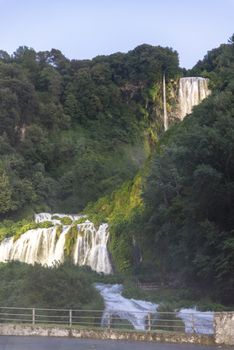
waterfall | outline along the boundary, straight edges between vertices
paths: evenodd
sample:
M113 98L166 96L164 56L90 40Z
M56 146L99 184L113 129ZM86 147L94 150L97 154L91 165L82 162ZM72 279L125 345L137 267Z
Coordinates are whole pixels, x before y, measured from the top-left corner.
M163 101L164 117L164 130L166 131L168 128L168 118L167 113L166 98L166 84L165 77L165 73L164 71L163 78Z
M38 223L44 222L46 221L50 221L54 223L58 223L59 225L60 221L56 218L60 218L67 217L73 221L78 220L82 217L86 217L83 215L77 215L54 213L55 214L47 213L37 213L39 214L35 214L35 222ZM57 219L54 219L55 218Z
M112 273L112 268L107 247L109 235L108 224L101 224L97 230L94 224L87 220L85 222L76 224L75 221L83 216L59 214L40 213L34 216L37 223L45 221L50 221L54 226L47 228L39 228L30 230L24 233L16 240L12 237L4 239L0 244L0 262L5 262L15 260L31 264L39 263L43 265L52 266L56 263L63 263L65 257L64 253L67 237L70 233L70 228L75 225L77 229L77 235L71 254L74 264L79 265L88 265L94 270L100 273L108 274ZM67 216L74 221L72 225L61 225L61 232L58 236L58 230L60 222L58 218Z
M166 325L162 319L161 327L172 327L174 314L172 313L158 313L159 306L164 304L163 302L159 304L155 304L148 301L132 299L129 299L122 296L123 289L123 285L119 284L113 284L115 285L108 284L96 283L95 287L100 293L104 300L105 306L102 318L102 325L108 325L111 318L115 319L118 318L129 322L137 330L146 330L148 313L151 313L153 322L160 320L160 316L164 315L168 320L169 326ZM184 324L186 334L194 332L200 334L213 334L214 332L213 326L214 320L214 312L205 312L197 311L196 308L183 308L179 310L175 310L176 317L180 319Z
M110 284L106 284L96 283L95 286L100 293L104 300L105 304L105 309L102 318L102 324L105 325L108 323L108 314L114 317L118 317L121 319L126 320L133 325L136 330L146 330L146 322L149 312L155 314L159 305L149 302L141 300L132 299L128 299L122 296L123 286L119 284L112 285Z
M210 90L208 88L208 83L209 79L204 78L200 77L184 77L186 78L181 78L179 84L179 102L180 112L179 112L181 121L188 113L189 115L192 111L192 107L197 105L205 98L210 94Z
M107 244L109 236L108 228L108 224L103 224L99 226L98 230L96 230L94 224L88 221L86 223L78 225L78 230L80 233L77 238L75 247L73 255L73 260L75 264L82 265L88 265L94 270L98 272L104 272L109 275L112 271L111 265L109 260L109 256L107 248Z
M3 240L0 245L0 261L5 262L3 261L15 260L23 262L30 264L39 263L43 265L47 265L51 266L54 262L64 262L64 256L63 249L58 250L56 246L61 246L60 241L63 240L67 230L67 228L62 232L58 240L56 240L56 227L57 226L45 229L36 229L30 230L21 235L19 239L14 242L14 237Z

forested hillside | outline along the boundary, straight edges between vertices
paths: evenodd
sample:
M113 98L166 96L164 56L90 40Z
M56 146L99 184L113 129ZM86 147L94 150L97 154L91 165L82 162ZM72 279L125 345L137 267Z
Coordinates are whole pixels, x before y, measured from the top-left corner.
M30 216L36 211L57 210L76 213L82 210L96 223L107 221L110 226L109 248L115 271L136 276L143 281L154 281L175 287L179 286L190 287L227 304L233 304L234 276L234 35L229 42L211 51L191 71L181 70L178 65L178 55L173 49L142 45L126 54L118 53L108 56L100 56L90 60L68 60L57 50L36 53L33 49L21 47L10 57L6 52L0 51L0 216L6 226L12 220ZM181 74L189 76L201 76L209 78L212 94L199 105L182 122L173 124L164 134L162 116L162 77L165 72L168 91ZM169 95L167 108L170 114L174 107Z
M162 136L152 156L143 173L127 188L120 190L110 197L99 201L96 205L89 209L94 214L101 212L111 223L112 234L110 244L117 268L121 271L131 271L144 280L153 280L176 286L189 286L201 291L202 295L209 294L216 300L233 304L234 276L234 36L229 43L211 51L188 73L210 77L213 91L211 96L194 109L193 113L185 118L183 122L172 127ZM135 202L125 199L130 197L134 194ZM135 203L131 208L131 203Z
M20 46L12 56L0 50L0 217L3 218L15 215L19 217L30 215L36 210L60 210L68 212L77 212L84 208L86 204L112 191L124 181L132 178L143 163L155 141L162 131L161 108L161 88L162 74L166 69L167 79L175 78L179 71L177 53L171 49L142 45L126 54L118 53L108 56L100 56L90 60L67 60L60 51L53 49L49 52L36 52L30 48Z

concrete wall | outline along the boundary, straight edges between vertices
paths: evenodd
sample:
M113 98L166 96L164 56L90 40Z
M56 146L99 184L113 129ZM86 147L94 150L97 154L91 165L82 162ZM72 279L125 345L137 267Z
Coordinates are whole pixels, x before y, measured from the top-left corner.
M188 334L173 332L143 332L129 331L95 329L83 329L66 327L48 326L40 326L4 324L0 324L0 335L44 336L49 336L66 337L102 339L127 340L152 341L159 342L182 343L207 344L207 345L214 344L234 345L234 312L223 312L221 313L215 313L214 322L214 336L208 335L192 334Z
M215 331L215 342L218 344L234 345L234 312L224 312L220 313L215 313L214 325Z
M214 337L210 336L194 334L190 334L167 332L151 332L119 331L98 329L94 329L86 330L77 328L61 327L38 326L20 325L2 324L0 327L0 335L11 335L34 336L47 336L66 337L70 337L90 339L99 339L106 340L104 339L121 340L148 341L162 342L179 343L205 344L209 345L214 344Z

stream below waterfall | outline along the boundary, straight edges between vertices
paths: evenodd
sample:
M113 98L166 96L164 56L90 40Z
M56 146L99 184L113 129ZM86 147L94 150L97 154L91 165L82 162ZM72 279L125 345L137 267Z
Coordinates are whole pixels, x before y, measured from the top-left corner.
M126 320L137 330L147 330L148 315L151 314L152 320L158 321L163 314L158 312L159 304L155 304L147 301L126 298L122 296L123 289L123 285L119 284L108 284L96 283L95 287L100 293L104 300L105 308L102 318L102 325L107 325L110 317L114 319L118 318L121 320ZM205 312L197 311L195 307L188 309L184 308L176 311L174 315L177 319L182 321L184 325L184 329L186 333L211 334L214 332L213 328L214 312Z
M158 305L150 302L139 300L132 299L128 299L122 296L123 286L120 284L116 284L112 285L108 284L95 284L96 289L99 291L104 300L105 305L105 309L103 315L102 322L104 325L107 323L109 314L113 317L118 317L123 320L127 320L137 330L145 330L145 324L148 313L154 313L157 311Z
M40 213L35 215L35 221L37 224L45 222L50 222L52 227L44 228L37 228L29 230L22 234L16 239L13 237L5 238L0 244L0 262L6 262L15 260L31 264L39 263L46 266L52 266L57 263L63 263L65 259L65 253L66 241L70 236L72 228L75 228L75 233L73 245L70 254L75 265L88 265L95 271L99 273L109 274L113 273L107 245L109 236L108 224L104 223L97 227L83 216L79 215L54 214L46 213ZM123 326L125 324L137 330L146 330L148 326L148 317L152 317L152 324L160 321L161 314L158 309L160 305L147 301L126 298L122 295L123 289L123 285L119 284L106 284L96 283L95 287L104 299L105 307L102 318L102 324L107 325L110 317ZM194 309L182 309L176 310L173 314L173 322L179 319L182 323L182 327L186 333L213 334L213 322L214 314L211 312L201 312ZM72 223L66 225L62 223L61 218L68 217Z

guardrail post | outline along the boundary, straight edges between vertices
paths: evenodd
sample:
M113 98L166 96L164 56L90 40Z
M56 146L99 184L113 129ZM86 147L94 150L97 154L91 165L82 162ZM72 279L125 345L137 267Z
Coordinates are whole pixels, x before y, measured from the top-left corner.
M148 331L151 331L151 313L148 313Z
M111 315L112 314L108 313L108 327L109 331L111 327Z
M35 325L35 308L32 308L32 324Z
M69 310L69 325L71 328L72 324L72 310Z
M212 324L213 328L213 332L216 338L216 316L217 312L215 312L214 315Z
M195 332L195 327L194 314L193 313L191 314L192 318L192 330L194 334Z

